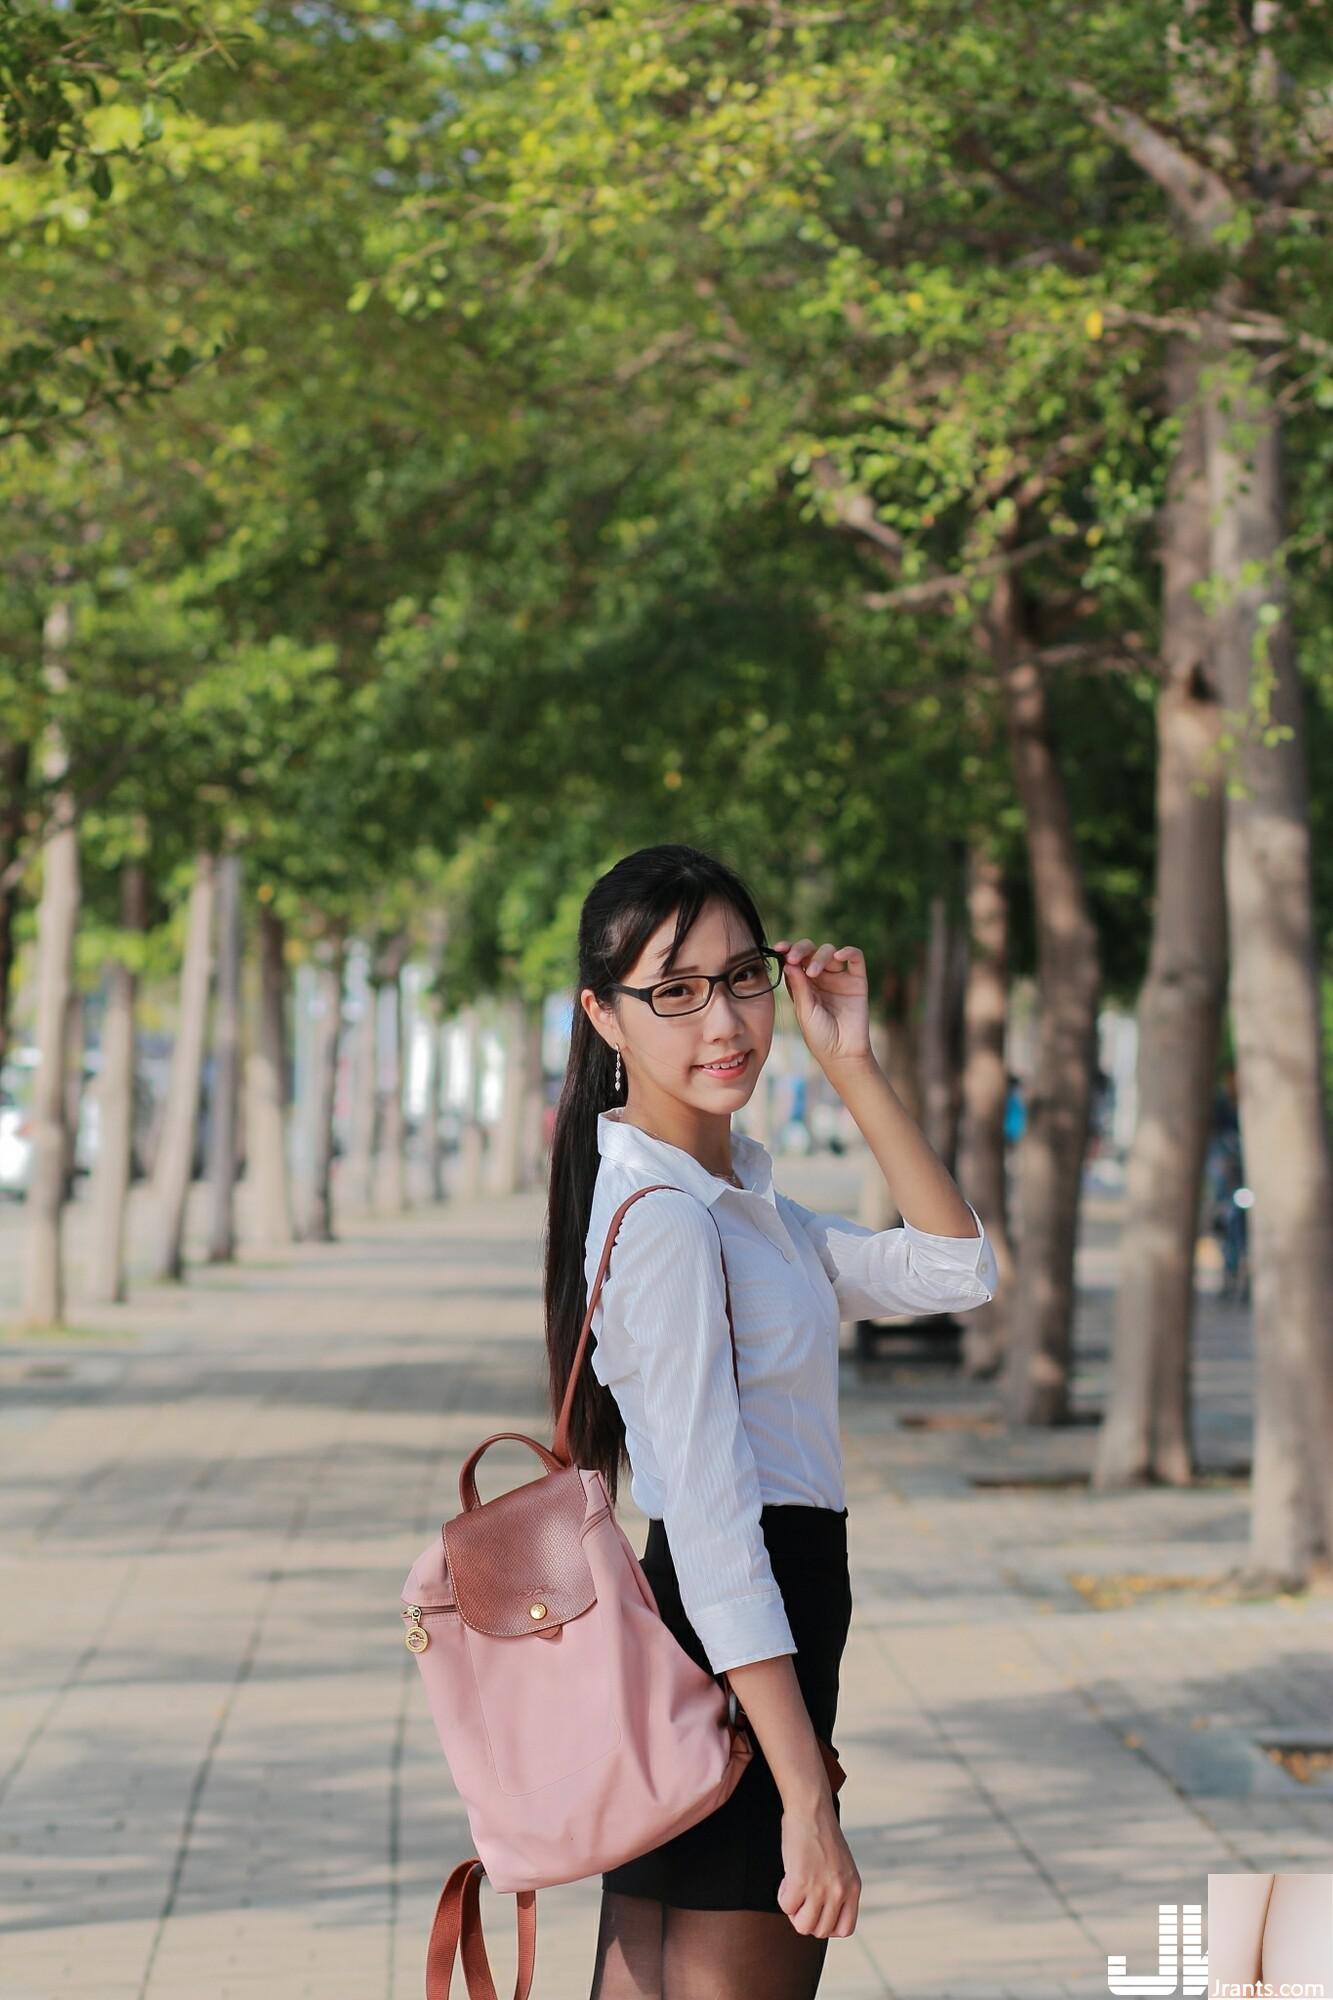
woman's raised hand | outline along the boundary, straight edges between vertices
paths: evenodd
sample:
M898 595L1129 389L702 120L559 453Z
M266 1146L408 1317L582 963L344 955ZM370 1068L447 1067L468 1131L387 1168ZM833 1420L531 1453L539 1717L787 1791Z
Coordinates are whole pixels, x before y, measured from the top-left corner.
M825 1069L847 1062L870 1060L868 978L863 953L853 946L835 948L828 942L817 947L809 937L789 943L777 939L775 948L788 952L784 962L784 979L803 1038L818 1063Z

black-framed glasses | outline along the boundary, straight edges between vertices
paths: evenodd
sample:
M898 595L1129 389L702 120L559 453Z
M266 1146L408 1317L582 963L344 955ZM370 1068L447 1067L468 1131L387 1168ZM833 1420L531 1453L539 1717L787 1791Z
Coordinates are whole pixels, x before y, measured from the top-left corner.
M659 981L643 988L613 982L610 991L625 993L644 1001L660 1016L675 1017L702 1010L711 999L715 986L725 981L734 996L741 999L759 997L775 989L780 980L786 951L765 946L723 973L690 975Z

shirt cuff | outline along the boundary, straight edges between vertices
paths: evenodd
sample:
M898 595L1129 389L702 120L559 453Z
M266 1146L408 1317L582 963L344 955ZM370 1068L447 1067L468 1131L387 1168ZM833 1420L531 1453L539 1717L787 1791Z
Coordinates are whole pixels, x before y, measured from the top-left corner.
M715 1674L759 1660L797 1652L780 1591L765 1592L729 1599L687 1613Z
M955 1283L961 1278L970 1279L977 1295L972 1303L980 1304L993 1299L998 1288L998 1265L995 1252L974 1206L965 1202L977 1223L978 1234L975 1238L948 1236L923 1231L904 1219L903 1225L911 1243L912 1261L917 1270Z
M914 1257L914 1263L932 1262L951 1273L961 1271L974 1274L979 1268L988 1242L979 1216L971 1203L965 1203L977 1224L978 1234L974 1237L944 1235L927 1232L903 1218L903 1226L914 1245L927 1253L925 1257Z

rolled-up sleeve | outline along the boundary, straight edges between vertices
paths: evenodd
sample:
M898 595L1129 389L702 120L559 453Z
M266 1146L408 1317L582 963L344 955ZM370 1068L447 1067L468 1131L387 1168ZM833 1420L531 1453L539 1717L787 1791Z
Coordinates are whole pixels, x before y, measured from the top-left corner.
M966 1203L977 1225L977 1236L959 1237L929 1233L908 1222L878 1232L843 1215L815 1212L795 1202L790 1203L829 1276L844 1320L890 1313L964 1311L993 1299L999 1282L995 1251L972 1204Z
M640 1374L645 1416L665 1492L663 1517L686 1613L715 1672L797 1650L760 1526L761 1497L756 1466L743 1424L733 1369L718 1229L702 1203L686 1192L667 1189L634 1203L621 1224L603 1285L602 1303L628 1340Z

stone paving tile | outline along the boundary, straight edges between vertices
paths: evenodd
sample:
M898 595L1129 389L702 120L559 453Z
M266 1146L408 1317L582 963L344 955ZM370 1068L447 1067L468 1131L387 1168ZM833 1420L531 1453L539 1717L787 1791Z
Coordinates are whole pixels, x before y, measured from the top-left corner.
M0 1590L0 1992L5 2000L228 2000L419 1996L429 1924L445 1873L471 1846L396 1615L402 1576L456 1500L459 1460L490 1429L546 1433L538 1340L538 1195L354 1220L341 1243L192 1272L188 1286L142 1288L125 1307L75 1312L80 1340L0 1342ZM1330 1600L1231 1605L1172 1590L1123 1610L1094 1611L1074 1576L1216 1574L1244 1550L1244 1495L1233 1482L1123 1494L978 1485L991 1477L1078 1479L1091 1463L1091 1426L1012 1436L916 1426L919 1417L985 1424L994 1392L903 1360L858 1361L847 1352L842 1377L855 1615L843 1672L837 1744L848 1772L843 1818L865 1884L856 1934L831 1942L821 2000L1061 2000L1106 1990L1106 1953L1153 1964L1158 1901L1204 1901L1209 1870L1333 1867L1333 1786L1300 1786L1262 1753L1258 1737L1329 1728ZM1244 1457L1248 1359L1243 1315L1202 1300L1198 1339L1199 1433L1210 1465ZM536 2000L584 2000L596 1933L597 1883L542 1892ZM1105 1377L1115 1205L1094 1197L1085 1220L1075 1405L1089 1407ZM854 1162L781 1162L780 1183L818 1206L855 1209ZM483 1896L499 1991L512 1984L512 1901ZM487 1456L483 1494L532 1475L530 1457L509 1445ZM0 1216L0 1308L12 1288L18 1211ZM645 1525L627 1500L621 1520L637 1548Z

